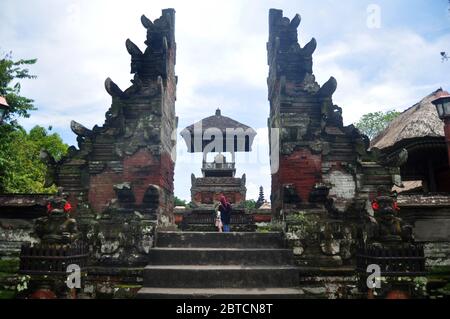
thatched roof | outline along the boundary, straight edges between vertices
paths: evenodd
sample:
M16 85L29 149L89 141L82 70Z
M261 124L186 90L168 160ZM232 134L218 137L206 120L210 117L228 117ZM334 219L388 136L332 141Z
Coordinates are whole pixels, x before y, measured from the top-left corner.
M404 111L388 125L389 126L371 141L371 147L382 149L391 147L402 140L425 137L444 137L444 124L439 118L435 107L431 102L443 93L448 93L440 88L427 96L417 103Z

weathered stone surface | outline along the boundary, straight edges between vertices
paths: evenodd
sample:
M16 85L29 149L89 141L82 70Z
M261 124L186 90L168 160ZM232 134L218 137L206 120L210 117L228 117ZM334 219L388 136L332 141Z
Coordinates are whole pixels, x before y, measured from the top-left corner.
M134 195L136 207L143 205L144 195L150 185L160 186L163 193L159 201L159 214L168 215L169 222L173 222L172 207L174 162L172 155L175 142L173 135L177 125L175 114L176 84L177 80L174 71L176 47L174 33L174 9L166 9L160 18L152 22L147 21L144 25L147 31L146 49L142 52L131 40L126 40L126 48L131 56L131 71L134 75L131 86L123 92L109 77L105 82L105 88L112 97L112 105L105 115L106 119L103 127L96 126L91 130L72 120L71 128L78 137L78 149L71 147L69 155L57 163L48 162L56 183L70 193L70 203L82 213L87 204L94 212L101 213L107 209L111 200L117 198L113 186L125 182L130 184L133 195L129 194L129 200Z
M296 262L303 267L316 268L317 277L310 283L301 283L306 294L317 297L350 296L357 290L356 280L346 287L335 282L323 283L327 268L343 269L355 263L357 245L365 240L361 226L365 217L374 213L370 203L377 197L380 186L390 190L393 184L400 184L398 161L387 161L381 158L379 152L368 150L369 144L368 138L360 133L354 126L343 126L342 108L332 103L332 96L337 87L337 81L332 77L321 87L315 80L312 68L312 54L316 46L315 39L303 47L298 43L297 28L300 22L298 15L291 20L283 16L282 10L271 9L269 15L269 40L267 44L269 71L268 82L268 98L270 102L270 115L268 122L270 133L272 176L272 189L271 200L273 217L285 222L285 236L288 246L293 249ZM401 234L406 236L407 228L402 222ZM388 225L383 230L393 228Z
M450 243L446 242L435 242L433 243L428 243L424 245L424 250L426 258L427 256L426 263L427 267L436 267L434 266L443 267L450 267Z

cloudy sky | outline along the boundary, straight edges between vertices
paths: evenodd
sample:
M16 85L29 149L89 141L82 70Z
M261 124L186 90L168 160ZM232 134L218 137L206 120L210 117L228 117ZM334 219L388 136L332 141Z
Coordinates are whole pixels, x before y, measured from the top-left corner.
M144 49L145 31L140 22L142 13L152 20L159 17L162 9L171 7L176 9L177 74L179 78L176 108L180 129L202 118L212 115L218 106L223 113L257 129L258 134L253 153L237 156L237 175L247 174L247 198L257 198L259 184L264 186L268 198L270 186L266 124L269 110L266 82L268 71L265 48L268 37L268 8L283 9L285 15L291 18L298 12L303 18L298 31L302 46L314 36L319 44L314 56L314 71L318 82L322 84L332 75L338 80L338 88L334 96L334 102L343 108L344 122L348 124L357 121L362 114L373 111L394 109L403 110L439 87L450 89L450 61L443 63L440 58L440 51L450 51L450 16L448 0L395 0L383 1L339 0L217 1L174 1L132 1L0 0L0 52L12 51L14 58L38 58L38 62L31 70L39 78L22 83L22 94L34 99L38 110L33 112L30 118L19 122L28 129L35 125L52 126L69 145L76 145L75 136L70 130L69 123L73 119L89 127L103 124L104 115L112 101L104 89L104 78L111 77L123 90L130 85L129 57L124 44L127 37ZM200 175L201 157L186 154L184 142L179 138L175 180L175 194L184 199L190 199L190 172Z

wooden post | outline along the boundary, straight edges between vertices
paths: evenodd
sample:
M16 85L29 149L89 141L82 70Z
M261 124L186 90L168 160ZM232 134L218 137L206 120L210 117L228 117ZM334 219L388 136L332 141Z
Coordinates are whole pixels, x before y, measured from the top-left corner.
M444 128L445 138L447 147L448 159L448 163L450 167L450 117L447 117L444 121Z

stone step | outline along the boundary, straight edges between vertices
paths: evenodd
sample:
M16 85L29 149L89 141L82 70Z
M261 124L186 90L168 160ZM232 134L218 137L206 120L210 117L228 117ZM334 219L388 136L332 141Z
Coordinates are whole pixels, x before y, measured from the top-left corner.
M139 290L137 297L140 299L194 299L206 298L217 299L298 299L303 297L304 293L301 289L293 288L214 288L153 288L147 287Z
M343 154L332 154L325 156L325 161L337 161L352 162L356 160L356 154L347 154L349 155Z
M217 229L214 225L210 224L185 224L181 225L180 228L184 231L205 232L215 232L218 230ZM256 230L257 226L254 224L233 224L235 225L230 225L230 227L231 231L236 232L253 232Z
M283 248L283 242L281 233L277 232L261 233L253 232L231 232L227 233L211 232L176 232L176 231L161 232L158 232L156 238L156 247L162 247L175 248L175 247L210 248Z
M266 266L212 265L150 265L145 267L144 272L144 287L177 288L266 288L275 287L282 288L298 286L299 280L299 272L297 267L291 266Z
M352 142L350 141L352 140L347 140L349 141L341 142L336 142L334 141L330 142L330 146L333 148L352 148L354 147Z
M200 265L288 265L293 263L293 255L291 249L251 249L247 248L243 249L231 248L153 248L149 254L149 264L154 265L191 265L195 264Z
M331 147L331 151L332 153L349 154L355 153L354 149L350 147L349 148L339 147Z
M5 256L9 257L10 256L19 256L21 248L21 245L24 243L21 241L0 241L0 257ZM1 273L1 268L0 271Z

